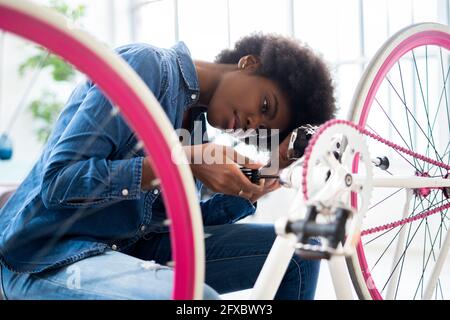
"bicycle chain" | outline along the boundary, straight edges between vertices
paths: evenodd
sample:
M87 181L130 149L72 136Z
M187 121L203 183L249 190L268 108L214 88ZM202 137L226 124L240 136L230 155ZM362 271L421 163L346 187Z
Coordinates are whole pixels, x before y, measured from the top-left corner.
M322 133L330 127L338 124L350 126L356 130L361 134L367 136L384 144L398 151L416 158L433 165L450 171L450 165L445 164L412 151L405 148L385 139L350 121L338 119L334 119L328 121L318 128L315 134L311 138L309 143L304 153L305 157L303 166L302 179L303 194L305 199L308 199L307 184L306 178L308 170L308 165L311 154L315 144ZM424 218L441 211L450 208L450 203L447 204L414 216L396 221L391 223L368 229L362 231L360 235L367 235L389 229Z

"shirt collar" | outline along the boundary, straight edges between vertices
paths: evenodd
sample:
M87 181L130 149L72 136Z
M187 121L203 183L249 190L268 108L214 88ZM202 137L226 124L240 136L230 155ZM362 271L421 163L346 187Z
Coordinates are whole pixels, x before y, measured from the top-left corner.
M177 55L177 61L181 71L182 76L186 85L189 89L198 93L199 91L199 83L197 73L189 50L184 42L180 41L172 47Z

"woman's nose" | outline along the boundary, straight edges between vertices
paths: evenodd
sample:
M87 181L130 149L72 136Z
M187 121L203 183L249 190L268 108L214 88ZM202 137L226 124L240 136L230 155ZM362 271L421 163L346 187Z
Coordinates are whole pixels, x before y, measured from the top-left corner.
M261 117L256 115L251 115L253 116L248 116L246 122L246 128L249 129L258 129L260 128L262 123L262 119Z

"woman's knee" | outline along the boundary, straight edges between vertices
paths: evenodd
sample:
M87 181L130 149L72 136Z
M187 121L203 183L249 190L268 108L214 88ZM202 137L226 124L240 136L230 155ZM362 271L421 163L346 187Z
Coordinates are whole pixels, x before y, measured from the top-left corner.
M294 254L293 259L295 262L295 267L299 269L299 271L302 275L302 277L305 277L312 280L317 281L318 273L319 273L321 260L319 259L307 259L300 257L301 256ZM312 238L307 242L311 245L320 245L321 243L319 239L315 238Z

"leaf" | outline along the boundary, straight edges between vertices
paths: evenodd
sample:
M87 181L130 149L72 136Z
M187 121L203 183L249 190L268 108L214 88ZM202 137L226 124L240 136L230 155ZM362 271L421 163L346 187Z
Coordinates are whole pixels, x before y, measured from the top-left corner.
M71 81L76 73L72 65L66 62L62 59L52 54L48 54L47 50L40 46L36 46L37 53L26 60L19 67L19 73L22 77L26 71L40 67L43 69L49 68L52 76L55 81ZM85 6L81 4L71 9L63 0L50 0L49 3L52 8L69 18L70 20L75 21L85 15Z
M28 69L33 69L37 67L42 63L46 64L44 60L46 55L45 52L39 52L39 53L30 57L24 62L19 66L19 73L22 77Z
M51 66L52 70L52 76L55 81L68 81L72 79L75 74L75 71L73 67L69 64L63 60L60 59L60 58L53 55L50 55L48 61L49 59L48 65Z
M58 101L55 94L45 91L44 91L39 99L35 99L30 103L29 108L33 116L36 120L36 124L38 127L36 131L38 138L38 140L45 143L50 135L53 125L60 113L64 105L61 101Z
M22 77L26 72L39 68L47 70L51 75L54 81L59 82L67 82L72 80L77 73L73 66L57 56L49 53L45 48L36 45L36 53L27 58L19 67L19 73ZM50 135L53 125L63 108L64 104L56 98L56 95L47 91L43 91L38 99L33 100L29 105L29 109L34 119L36 119L36 132L38 140L42 142L46 142ZM85 5L78 5L72 8L62 0L49 0L49 6L65 16L70 20L76 21L85 15L86 9Z

